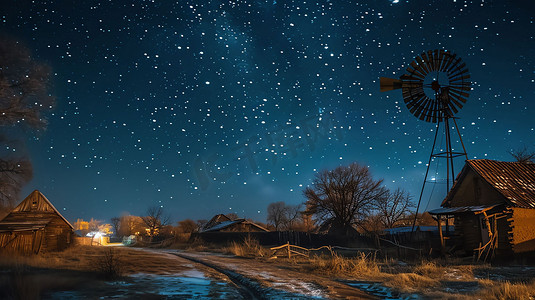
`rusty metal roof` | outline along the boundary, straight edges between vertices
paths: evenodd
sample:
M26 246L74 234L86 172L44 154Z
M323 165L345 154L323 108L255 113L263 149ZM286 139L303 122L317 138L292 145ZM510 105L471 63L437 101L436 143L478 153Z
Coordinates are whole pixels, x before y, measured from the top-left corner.
M514 207L531 208L535 208L535 163L506 162L483 159L467 160L467 165L478 174L507 199Z

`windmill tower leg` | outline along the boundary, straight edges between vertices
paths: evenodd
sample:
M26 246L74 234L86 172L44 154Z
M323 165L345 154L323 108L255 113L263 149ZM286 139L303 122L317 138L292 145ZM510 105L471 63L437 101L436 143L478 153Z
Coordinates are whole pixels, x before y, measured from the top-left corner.
M440 122L437 122L435 132L434 141L433 139L433 144L427 165L426 171L419 198L416 211L411 230L411 233L414 232L416 222L421 202L423 194L425 187L425 182L426 184L428 174L432 159L434 156L434 149L435 147L438 134Z

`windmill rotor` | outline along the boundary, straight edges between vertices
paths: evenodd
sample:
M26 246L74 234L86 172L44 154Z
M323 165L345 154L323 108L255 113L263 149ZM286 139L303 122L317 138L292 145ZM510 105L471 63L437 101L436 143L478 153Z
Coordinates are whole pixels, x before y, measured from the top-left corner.
M463 107L467 100L471 86L469 70L464 62L455 53L440 49L426 51L417 56L409 65L406 70L407 73L402 75L400 79L396 79L384 77L380 77L380 91L388 91L398 89L402 89L402 93L404 101L407 107L412 114L421 120L435 123L443 121L443 119L453 117Z

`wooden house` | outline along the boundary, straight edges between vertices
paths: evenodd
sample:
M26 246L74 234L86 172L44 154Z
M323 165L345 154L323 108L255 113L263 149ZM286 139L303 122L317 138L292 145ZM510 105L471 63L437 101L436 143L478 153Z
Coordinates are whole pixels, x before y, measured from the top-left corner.
M41 252L60 251L65 249L73 243L73 236L74 228L58 211L44 195L36 189L27 197L4 218L0 222L0 251L9 251L24 254L37 254Z
M224 214L219 214L215 216L203 227L201 232L265 232L270 231L265 228L257 224L252 222L245 219L238 219L232 220Z
M462 249L468 254L476 253L480 256L484 255L520 253L531 251L535 251L535 164L515 162L505 162L483 159L479 160L467 160L465 166L458 175L452 188L442 203L442 208L430 211L441 225L441 220L454 217L455 231L450 240L441 239L443 244L447 242L458 249Z

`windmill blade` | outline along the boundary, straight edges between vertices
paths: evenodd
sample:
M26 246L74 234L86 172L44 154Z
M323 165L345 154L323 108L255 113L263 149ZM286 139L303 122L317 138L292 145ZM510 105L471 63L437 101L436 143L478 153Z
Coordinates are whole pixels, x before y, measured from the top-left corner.
M409 97L404 98L404 100L408 109L413 113L417 108L419 106L424 102L427 97L424 93L423 93L416 95L412 95Z
M426 73L426 75L431 72L426 68L425 63L420 56L418 56L414 59L416 59L418 66L418 68L422 70L425 75Z
M428 53L427 54L429 69L432 71L436 71L435 59L434 52L430 50L426 52Z
M456 54L448 53L446 53L445 60L444 64L442 66L439 71L443 72L447 72L447 71L451 65L455 60L456 58Z
M420 56L423 62L423 64L427 73L431 73L433 71L429 63L430 59L427 57L427 53L425 52L423 52Z
M469 96L469 94L461 91L463 89L459 89L453 86L451 87L450 88L450 93L454 93L460 96L468 98Z
M442 49L441 48L438 52L438 66L437 71L441 71L443 66L446 61L445 56L448 54Z
M411 75L416 77L420 79L420 80L424 80L426 74L424 74L420 69L419 71L419 67L416 63L412 62L411 64L412 68L410 67L407 68L407 70Z
M437 71L439 70L441 63L439 51L440 50L436 49L433 52L432 50L433 56L434 61L433 59L434 70Z
M402 88L402 80L398 79L389 78L385 77L380 77L380 91L382 92L389 91Z

